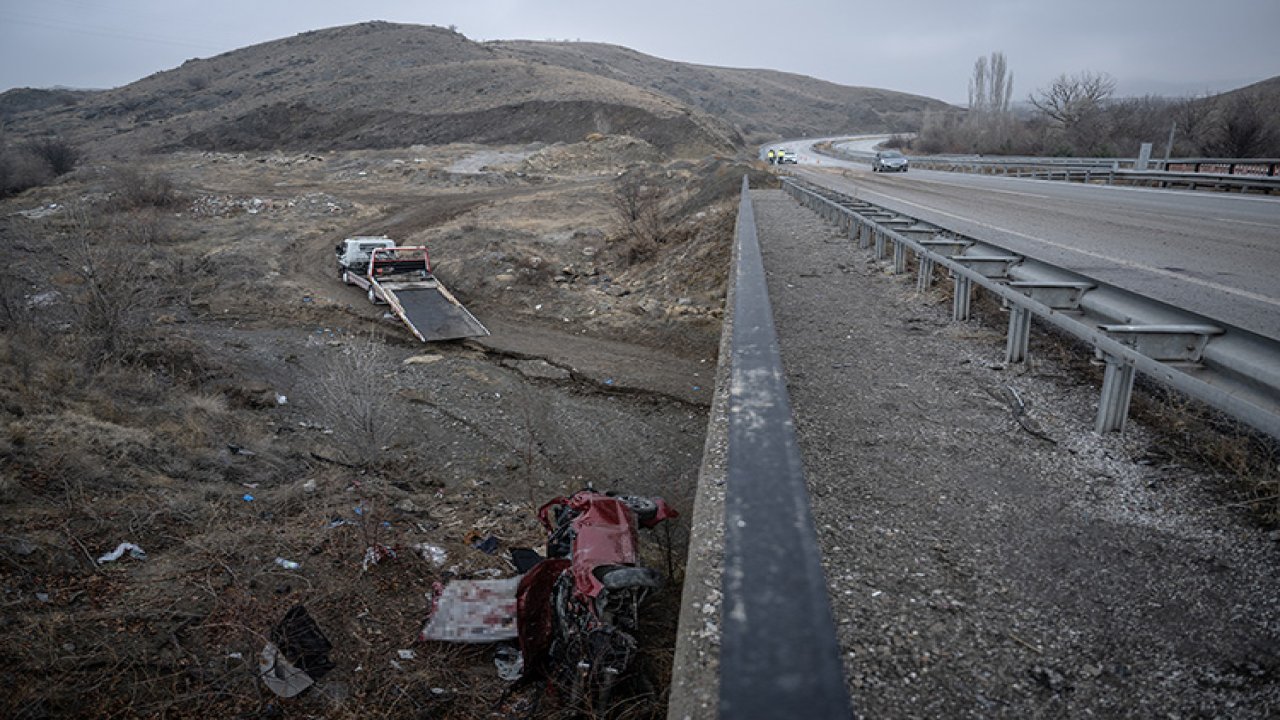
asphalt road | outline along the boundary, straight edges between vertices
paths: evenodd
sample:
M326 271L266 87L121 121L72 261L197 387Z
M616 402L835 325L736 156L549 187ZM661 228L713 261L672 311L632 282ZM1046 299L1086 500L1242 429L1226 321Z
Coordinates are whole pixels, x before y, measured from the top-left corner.
M1199 192L1088 185L912 169L906 174L874 174L868 165L839 160L812 151L813 139L780 144L798 151L800 163L793 169L797 176L1087 276L1274 339L1280 339L1280 198ZM858 150L875 143L868 138L853 143Z

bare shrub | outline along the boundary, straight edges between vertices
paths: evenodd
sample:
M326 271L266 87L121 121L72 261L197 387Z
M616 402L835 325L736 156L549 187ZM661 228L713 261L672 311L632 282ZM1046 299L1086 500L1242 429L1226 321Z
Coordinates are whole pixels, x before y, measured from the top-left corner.
M77 148L66 141L56 137L48 137L34 140L29 142L26 148L30 153L44 162L55 177L63 175L72 171L80 161L82 155Z
M0 150L0 197L16 194L28 189L44 185L54 178L52 173L45 163L30 153Z
M159 208L173 207L183 201L171 179L166 176L157 174L144 174L132 169L123 168L116 171L114 181L115 186L112 195L118 210L132 210L150 207Z
M626 265L644 261L653 255L668 238L671 228L662 208L667 194L665 188L647 182L642 173L634 171L620 176L615 182L609 200L624 240L623 244L616 249L619 261Z
M328 426L333 430L336 448L348 463L367 468L380 464L382 450L397 439L398 423L393 414L394 398L386 378L390 361L389 354L382 339L372 336L367 336L349 342L330 356L318 375L314 397Z
M77 336L86 343L87 361L95 368L109 361L126 359L131 351L139 346L147 326L146 313L158 296L158 288L146 270L147 264L138 249L116 241L82 217L72 224L72 236L65 259L68 269L79 279L79 291L73 304Z

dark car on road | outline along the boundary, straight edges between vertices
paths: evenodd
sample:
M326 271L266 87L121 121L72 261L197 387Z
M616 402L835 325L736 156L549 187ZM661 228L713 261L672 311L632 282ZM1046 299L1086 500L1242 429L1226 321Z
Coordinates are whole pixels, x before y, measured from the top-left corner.
M877 153L872 163L872 168L873 172L907 172L908 168L908 159L900 152L895 150L877 151Z

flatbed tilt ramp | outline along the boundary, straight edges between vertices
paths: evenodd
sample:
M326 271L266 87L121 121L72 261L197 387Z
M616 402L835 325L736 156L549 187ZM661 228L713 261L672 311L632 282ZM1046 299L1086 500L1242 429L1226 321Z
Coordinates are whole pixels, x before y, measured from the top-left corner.
M421 287L401 288L393 291L385 287L381 288L383 297L401 319L419 339L426 342L487 336L491 333L442 285L436 283L435 287Z

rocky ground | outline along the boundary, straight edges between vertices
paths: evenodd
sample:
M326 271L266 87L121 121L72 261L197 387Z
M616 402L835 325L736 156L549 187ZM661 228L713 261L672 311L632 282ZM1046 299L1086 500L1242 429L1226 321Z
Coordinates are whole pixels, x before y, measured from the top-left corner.
M912 278L899 281L779 191L753 192L761 243L852 697L858 717L939 718L1041 717L1264 718L1280 713L1280 607L1277 603L1277 541L1214 471L1185 467L1156 450L1155 433L1136 423L1125 435L1100 437L1090 432L1097 394L1095 379L1064 362L1057 341L1036 337L1027 366L1004 365L1002 332L984 325L952 323L945 289L919 297Z
M0 204L0 235L12 255L0 291L0 352L9 371L0 382L0 514L3 518L0 633L5 717L116 717L280 714L335 717L531 717L555 714L554 699L535 706L538 685L513 698L495 672L491 648L416 645L434 582L512 574L505 552L545 539L532 511L545 500L586 486L665 496L682 512L689 510L714 372L734 193L743 169L726 160L653 163L654 150L633 139L597 136L576 144L493 148L466 145L345 153L183 153L136 158L126 166L94 165ZM437 274L494 333L487 339L424 346L359 292L338 282L331 248L346 235L381 234L430 247ZM269 628L296 603L306 606L333 643L336 668L314 692L283 702L256 681L257 657ZM685 525L644 536L649 560L673 578L668 590L652 599L640 694L621 697L630 718L662 714ZM615 176L628 167L662 189L663 238L636 254L611 205ZM143 548L147 558L96 559L125 540ZM372 546L394 548L398 556L370 566L363 559ZM470 546L474 535L498 539L496 556ZM441 564L413 548L425 543L447 551Z

